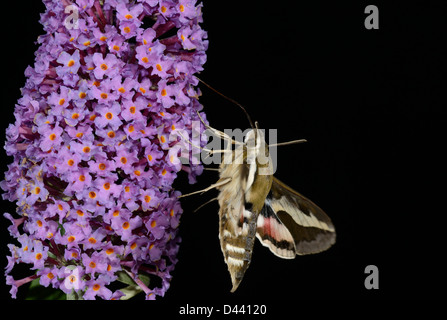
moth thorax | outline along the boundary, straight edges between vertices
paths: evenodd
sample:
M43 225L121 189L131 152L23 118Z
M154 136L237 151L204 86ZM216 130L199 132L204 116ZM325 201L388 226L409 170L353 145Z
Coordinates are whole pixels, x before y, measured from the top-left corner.
M273 173L273 166L271 158L270 158L268 146L265 141L264 131L258 129L254 129L249 131L246 136L245 141L244 147L246 148L246 160L248 165L249 171L245 192L249 192L253 184L259 176L271 176Z
M268 146L265 141L265 136L263 130L254 129L249 131L245 137L243 146L246 153L246 160L248 164L256 162L262 165L268 165L269 159L269 153Z

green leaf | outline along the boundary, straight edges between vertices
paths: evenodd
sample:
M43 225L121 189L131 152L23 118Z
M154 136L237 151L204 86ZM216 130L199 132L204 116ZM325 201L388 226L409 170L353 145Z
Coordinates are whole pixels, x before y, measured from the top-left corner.
M51 252L49 251L47 252L48 256L49 257L53 259L57 259L58 257L54 254Z
M118 278L118 280L123 283L131 286L134 285L136 285L135 281L124 271L119 271L117 272Z
M31 282L29 287L28 290L25 300L65 300L66 298L65 294L63 291L49 287L45 287L39 284L39 277Z
M117 273L119 281L125 284L132 285L136 285L136 282L124 271L118 271ZM138 274L138 279L139 279L147 286L149 285L150 281L150 276L146 273L141 272L141 273Z
M130 299L143 291L140 287L128 274L128 273L123 270L117 272L118 278L119 281L123 283L129 285L119 290L125 295L120 298L120 300L126 300ZM150 280L150 276L146 273L142 272L138 274L138 279L142 281L146 286L149 286Z
M78 295L78 294L75 290L71 289L73 290L68 294L67 295L66 299L69 300L83 300L82 296Z
M65 230L62 224L59 223L58 225L58 229L60 229L61 236L64 236L66 231Z
M139 272L138 277L146 286L149 286L150 280L150 276L146 273L140 273Z
M135 284L136 285L130 285L124 288L120 289L120 291L125 295L121 297L120 300L126 300L130 299L143 291L139 286Z

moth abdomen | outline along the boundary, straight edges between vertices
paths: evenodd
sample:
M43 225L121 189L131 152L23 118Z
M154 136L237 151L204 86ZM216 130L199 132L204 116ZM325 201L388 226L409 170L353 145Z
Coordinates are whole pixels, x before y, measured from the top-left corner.
M242 225L238 225L236 232L230 232L231 228L227 225L228 229L223 229L221 240L221 245L224 255L231 277L233 285L232 292L236 290L250 264L256 233L256 227L257 215L251 213L249 214L245 214Z

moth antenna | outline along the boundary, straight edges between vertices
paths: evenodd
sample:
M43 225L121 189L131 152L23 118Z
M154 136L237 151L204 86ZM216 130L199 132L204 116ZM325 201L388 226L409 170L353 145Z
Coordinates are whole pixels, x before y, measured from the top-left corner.
M307 140L305 139L298 139L300 140L295 140L286 142L278 143L269 145L269 149L271 147L275 147L289 145L303 143L307 142Z
M259 126L259 125L258 121L255 121L255 129L256 127L255 134L255 140L257 141Z
M199 78L197 77L198 80L210 89L224 98L240 107L244 112L249 122L252 129L254 129L255 128L252 121L250 116L244 107L239 103L233 99L228 97L217 90Z

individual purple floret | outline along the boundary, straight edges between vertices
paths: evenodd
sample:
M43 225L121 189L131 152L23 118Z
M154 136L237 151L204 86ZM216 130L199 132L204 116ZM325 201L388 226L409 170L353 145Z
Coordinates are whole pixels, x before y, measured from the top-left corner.
M44 287L50 286L82 299L118 299L125 294L109 285L124 276L131 278L145 293L147 299L163 296L169 286L179 246L178 226L182 211L178 198L180 192L173 189L172 184L180 170L187 170L191 182L204 170L200 164L193 163L187 166L179 164L180 149L176 146L181 139L172 139L172 133L177 129L192 135L192 123L200 120L197 114L202 108L197 99L200 93L195 87L199 81L193 76L200 72L206 60L207 34L199 27L202 20L201 5L192 0L43 0L46 10L40 21L46 33L38 38L35 66L26 68L26 82L14 111L16 121L7 128L6 153L14 158L0 185L5 192L3 198L17 203L17 216L3 215L13 223L8 229L18 244L8 244L11 253L6 270L6 283L12 286L11 295L15 298L19 286L35 279ZM16 281L11 274L13 267L21 262L30 265L30 276ZM143 275L160 278L160 286L147 285ZM201 125L200 134L206 129Z

